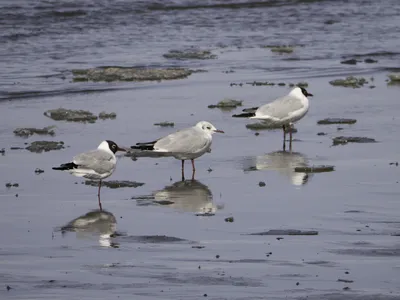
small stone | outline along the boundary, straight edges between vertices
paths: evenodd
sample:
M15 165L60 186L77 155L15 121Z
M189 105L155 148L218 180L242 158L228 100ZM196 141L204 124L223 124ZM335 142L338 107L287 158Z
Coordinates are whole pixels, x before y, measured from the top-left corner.
M207 171L210 173L214 170L213 169L212 170L210 166Z
M202 295L205 297L207 297L207 294Z
M379 61L369 58L367 58L363 61L366 63L376 63Z
M351 287L344 287L343 290L347 290L346 291L351 289L349 288Z
M7 291L10 291L12 289L8 284L6 287Z
M323 136L327 134L323 132L322 132L318 132L317 135L319 136Z
M389 164L389 165L393 165L397 166L400 164L397 162L392 162L390 163Z
M371 89L373 89L377 86L373 85L370 85L369 88Z
M234 218L232 217L227 217L226 219L225 217L225 222L232 222L230 223L234 222Z
M261 133L257 132L256 131L255 136L259 136L260 134Z
M297 83L298 88L299 87L301 87L305 88L309 86L310 85L306 82L301 82Z
M214 105L208 105L208 109L209 108L232 109L242 105L243 101L242 100L228 99L223 99L216 104Z
M354 124L358 121L355 119L337 118L328 118L320 120L316 123L319 125L324 125L341 124Z
M19 197L19 195L17 194L15 194L15 197Z
M37 168L36 168L34 172L36 173L34 174L39 174L44 173L44 170Z
M285 86L286 84L282 82L278 83L278 86Z
M347 59L349 60L345 60L341 61L341 64L343 64L356 65L357 64L357 60L355 59Z
M262 181L260 181L258 185L260 186L258 187L262 187L266 186L266 183Z
M3 148L0 149L0 154L4 155L5 153L5 149Z
M220 257L220 255L216 255L216 258L219 259Z
M296 286L299 286L300 283L298 282L297 281Z
M276 239L279 241L285 238L281 237L277 237Z
M372 138L364 137L350 137L341 136L333 138L333 145L344 145L348 143L376 143L376 140Z

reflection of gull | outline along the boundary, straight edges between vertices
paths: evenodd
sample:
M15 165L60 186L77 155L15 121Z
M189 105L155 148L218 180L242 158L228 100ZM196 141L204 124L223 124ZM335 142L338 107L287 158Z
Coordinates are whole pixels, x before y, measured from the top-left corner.
M100 245L110 247L110 246L114 247L115 246L110 240L111 236L116 232L116 224L117 224L115 216L111 213L107 211L101 210L94 210L71 221L60 229L64 233L67 231L76 232L78 237L86 238L89 235L99 235L99 241Z
M164 188L163 190L157 191L153 193L155 202L168 201L172 202L167 206L180 210L189 212L193 212L204 215L210 214L214 214L220 207L216 205L212 202L213 198L212 192L210 190L207 186L196 180L187 180L185 181L178 181L171 185Z
M260 156L252 157L248 163L245 167L245 171L252 170L272 170L277 171L282 174L290 178L292 184L297 186L301 185L306 184L309 179L309 174L301 172L295 172L295 167L304 167L308 165L307 158L303 154L296 152L292 152L279 151L275 152L272 152L268 154Z

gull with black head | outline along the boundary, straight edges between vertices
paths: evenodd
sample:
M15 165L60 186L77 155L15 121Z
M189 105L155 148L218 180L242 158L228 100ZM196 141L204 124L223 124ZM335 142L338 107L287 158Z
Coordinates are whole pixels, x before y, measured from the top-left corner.
M151 142L143 143L136 143L136 145L131 147L133 149L163 154L163 156L171 156L182 161L182 180L184 180L184 161L190 159L192 163L192 180L194 180L195 170L194 160L209 151L212 143L212 134L217 132L224 133L224 131L218 129L208 121L200 121L195 126L183 129Z
M293 124L303 118L309 110L309 101L307 97L314 96L304 88L300 87L295 87L288 94L260 107L255 107L248 109L244 109L245 113L232 116L235 117L240 117L260 120L265 123L275 126L282 126L284 135L283 138L283 150L285 150L286 133L286 129L290 129ZM292 149L292 131L290 130L290 141L289 148Z
M75 156L71 162L62 164L58 167L54 167L51 169L65 171L77 177L81 177L92 180L99 180L98 196L99 206L102 209L100 198L100 192L102 180L110 176L115 170L117 161L115 154L118 151L126 151L126 149L119 147L114 141L106 140L101 142L97 149L82 153Z

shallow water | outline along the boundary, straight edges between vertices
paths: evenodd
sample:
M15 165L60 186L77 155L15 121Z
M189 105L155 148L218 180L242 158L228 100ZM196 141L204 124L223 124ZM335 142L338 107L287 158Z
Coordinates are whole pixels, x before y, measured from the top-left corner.
M398 68L399 8L395 0L382 3L365 1L263 1L229 5L225 2L207 1L209 8L197 7L194 1L176 1L166 6L163 2L91 1L74 2L66 1L3 1L0 10L2 26L0 56L0 97L5 101L0 102L0 148L7 150L0 158L0 212L0 257L1 299L78 299L133 297L137 299L193 299L206 296L212 299L342 299L400 299L399 278L400 273L399 254L399 168L389 163L399 161L397 134L400 128L397 86L387 87L388 68ZM135 161L121 156L112 180L132 180L146 183L138 188L102 189L102 207L116 217L118 235L112 239L80 232L67 232L63 235L56 229L97 208L96 188L84 185L80 179L50 169L78 153L93 148L103 139L111 139L124 146L150 140L191 125L200 120L207 120L227 133L214 136L212 151L196 161L196 183L184 185L180 182L180 161L170 158L139 158ZM282 131L259 131L259 137L245 127L246 120L232 118L241 108L228 112L206 108L224 98L244 99L244 107L256 106L287 93L288 86L229 86L233 83L255 81L294 82L307 81L313 95L309 114L297 124L292 154L280 155ZM70 69L104 65L183 66L206 69L208 73L197 73L184 80L134 83L71 83ZM118 113L115 120L99 120L94 124L56 122L44 116L43 111L59 107ZM200 61L174 61L164 59L161 54L192 45L214 51L219 59ZM10 149L36 140L64 140L66 149L39 154ZM328 81L356 73L374 81L359 89L332 87ZM56 124L55 137L33 136L26 139L14 136L13 130L18 127L42 127ZM332 137L341 135L374 137L379 143L332 146ZM317 236L247 235L272 229L317 230ZM367 53L379 63L350 65L340 64L343 56ZM294 166L335 165L335 172L313 174L294 173ZM293 54L277 55L259 45L298 44ZM355 125L316 125L317 121L327 117L356 118ZM152 124L164 120L175 121L175 128L160 128ZM7 182L19 183L19 187L5 188ZM35 168L44 169L44 173L35 175ZM234 223L223 221L232 215ZM339 278L355 282L338 282ZM186 172L192 167L187 161Z

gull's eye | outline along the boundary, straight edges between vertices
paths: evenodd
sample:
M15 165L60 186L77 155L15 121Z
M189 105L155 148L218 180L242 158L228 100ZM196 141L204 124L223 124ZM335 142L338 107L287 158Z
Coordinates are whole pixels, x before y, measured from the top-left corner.
M211 130L211 127L208 126L207 129L210 130Z

